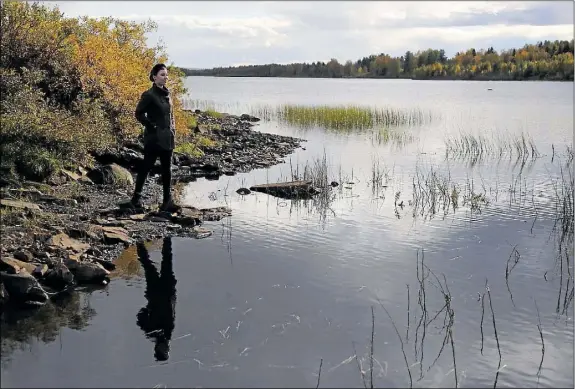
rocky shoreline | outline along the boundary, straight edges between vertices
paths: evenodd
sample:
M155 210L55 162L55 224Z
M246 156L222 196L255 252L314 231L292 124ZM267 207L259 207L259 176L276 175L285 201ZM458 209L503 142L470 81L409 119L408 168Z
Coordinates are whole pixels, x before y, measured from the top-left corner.
M205 222L218 221L231 215L231 209L225 208L198 209L186 206L174 214L158 212L157 199L161 198L160 177L149 177L142 196L146 208L139 210L125 210L117 205L129 198L137 169L143 160L142 143L132 143L114 151L94 156L97 162L92 169L79 167L74 171L63 170L47 183L20 182L13 178L0 178L2 242L0 254L0 307L13 306L38 306L46 304L54 296L68 292L83 284L107 284L115 267L113 260L127 247L138 241L156 239L166 236L176 236L202 238L210 235L211 231L203 226ZM224 114L216 117L205 112L194 111L198 125L193 130L213 142L213 146L197 146L202 155L194 157L183 153L174 153L173 184L192 182L201 177L216 179L223 175L232 175L281 163L283 158L301 147L302 139L262 133L252 129L258 119L249 115L236 116Z

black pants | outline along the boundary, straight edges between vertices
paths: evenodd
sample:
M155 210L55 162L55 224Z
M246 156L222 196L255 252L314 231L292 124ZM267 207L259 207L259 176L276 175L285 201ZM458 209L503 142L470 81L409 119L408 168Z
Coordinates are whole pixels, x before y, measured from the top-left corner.
M136 181L133 199L138 200L141 198L142 190L149 173L154 166L156 161L159 157L161 165L161 170L163 189L163 199L165 204L171 197L171 167L173 150L165 150L156 145L145 146L144 155L144 160L138 173Z

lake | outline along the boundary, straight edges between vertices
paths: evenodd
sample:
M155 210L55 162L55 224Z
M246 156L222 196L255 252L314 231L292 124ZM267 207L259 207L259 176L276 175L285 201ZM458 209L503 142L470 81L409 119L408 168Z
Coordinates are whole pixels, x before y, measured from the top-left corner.
M232 114L272 112L284 104L313 105L353 105L429 112L430 120L417 125L374 131L335 131L318 125L302 126L272 116L258 123L256 130L300 137L308 141L281 165L211 181L201 179L186 186L185 203L198 207L227 205L233 209L233 217L204 224L215 233L202 240L173 238L127 249L117 261L120 272L104 289L87 290L26 317L5 317L2 329L2 387L316 387L387 387L494 387L573 387L573 224L560 215L573 215L573 83L241 78L190 77L186 81L189 92L188 108L210 108ZM288 180L306 167L322 166L329 180L340 184L317 200L286 200L259 193L241 196L235 190L261 183ZM460 139L462 135L491 140L480 159L454 150L446 156L446 141ZM166 310L162 324L172 335L166 361L167 341L150 332L147 310L154 303ZM539 154L514 154L513 146L502 147L502 135L516 140L521 133L530 136ZM147 254L163 276L137 259Z

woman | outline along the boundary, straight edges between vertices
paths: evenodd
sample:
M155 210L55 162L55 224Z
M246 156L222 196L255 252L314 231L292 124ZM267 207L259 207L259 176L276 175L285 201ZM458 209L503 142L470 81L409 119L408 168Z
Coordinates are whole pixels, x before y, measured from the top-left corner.
M135 117L144 127L144 160L138 173L133 196L130 202L133 208L142 208L141 195L144 184L158 157L160 158L163 189L163 202L160 211L175 212L181 208L174 203L171 193L171 167L173 151L175 146L175 125L172 100L166 84L168 77L167 67L163 64L156 64L152 69L149 77L153 84L149 90L143 92L135 110Z

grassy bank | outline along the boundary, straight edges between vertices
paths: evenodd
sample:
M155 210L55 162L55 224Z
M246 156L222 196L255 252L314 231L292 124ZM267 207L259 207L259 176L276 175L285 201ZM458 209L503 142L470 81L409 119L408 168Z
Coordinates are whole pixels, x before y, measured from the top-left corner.
M3 29L0 50L0 87L1 97L0 112L2 132L0 136L1 172L3 177L13 176L40 181L46 180L61 168L93 164L93 153L117 148L126 142L136 140L143 128L134 117L134 110L141 93L151 86L147 76L152 66L157 62L169 63L163 46L151 47L146 46L146 34L157 27L151 22L137 23L109 18L65 18L58 10L38 3L2 2L0 12ZM195 143L189 129L193 124L189 114L182 109L181 98L186 91L183 87L183 73L170 65L170 88L173 97L178 143Z

